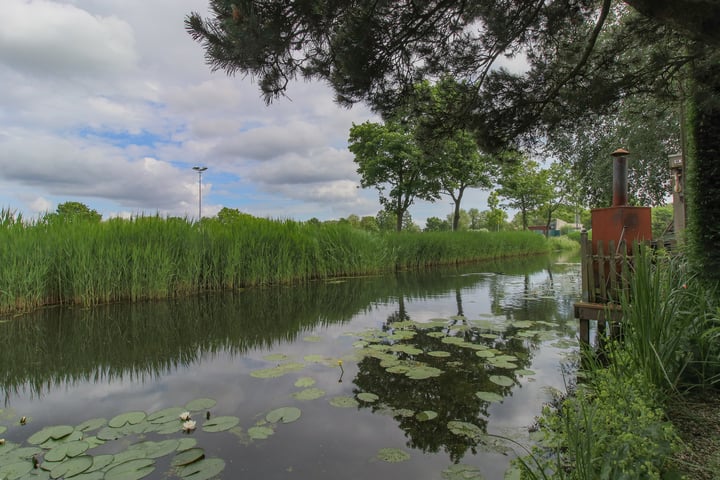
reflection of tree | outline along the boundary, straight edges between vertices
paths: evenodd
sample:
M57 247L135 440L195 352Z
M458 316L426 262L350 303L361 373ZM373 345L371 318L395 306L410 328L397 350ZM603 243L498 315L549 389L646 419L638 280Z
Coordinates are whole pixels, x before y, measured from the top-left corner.
M517 357L513 362L519 368L525 368L530 362L530 352L523 341L496 332L497 337L492 339L489 331L469 326L457 316L446 326L436 326L425 328L409 322L397 329L412 329L415 333L414 337L407 339L401 335L399 340L377 340L386 346L385 351L378 353L378 343L358 365L359 370L354 382L357 387L356 393L364 391L379 395L379 402L367 405L375 411L390 410L408 438L408 446L428 452L445 451L454 463L460 461L467 451L475 452L481 440L452 433L448 427L448 422L457 421L471 423L477 426L484 432L487 423L489 403L476 396L476 391L492 392L504 397L511 395L513 386L499 386L489 380L491 375L504 375L517 381L512 369L496 367L476 355L476 348L484 347ZM386 372L387 356L392 353L398 359L411 364L422 364L440 369L444 372L438 376L420 380L414 380L402 374ZM436 412L438 417L424 422L415 415L428 410ZM408 354L397 348L403 345L414 347L423 352L418 354ZM445 358L438 358L427 354L436 351L448 351L452 356ZM389 318L387 331L394 332ZM441 336L449 327L451 331L449 336ZM449 338L455 343L447 343Z

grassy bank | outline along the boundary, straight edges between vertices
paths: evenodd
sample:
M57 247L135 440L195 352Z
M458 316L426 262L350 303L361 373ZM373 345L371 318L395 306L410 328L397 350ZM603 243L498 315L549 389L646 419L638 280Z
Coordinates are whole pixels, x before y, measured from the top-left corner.
M548 246L544 238L529 232L495 233L469 233L375 234L343 225L260 219L248 215L232 221L208 219L199 224L177 218L139 217L128 220L114 219L104 222L70 221L39 222L35 224L7 223L0 230L0 313L28 311L49 304L92 305L111 302L166 298L206 291L233 289L261 285L303 282L315 279L376 273L548 252Z
M584 359L589 368L582 372L582 383L570 387L567 395L545 408L539 420L539 442L530 454L516 462L523 478L568 479L693 479L720 478L720 463L717 449L720 445L716 438L696 439L689 435L697 422L704 422L709 436L720 429L720 416L710 416L716 423L709 423L707 414L701 417L694 414L712 410L698 406L698 399L711 398L716 408L720 381L720 300L717 287L697 280L688 270L683 258L660 255L646 251L636 258L627 296L623 300L622 338L620 342L611 342L604 350L606 358L599 359L589 354ZM704 458L696 455L698 443L707 446Z

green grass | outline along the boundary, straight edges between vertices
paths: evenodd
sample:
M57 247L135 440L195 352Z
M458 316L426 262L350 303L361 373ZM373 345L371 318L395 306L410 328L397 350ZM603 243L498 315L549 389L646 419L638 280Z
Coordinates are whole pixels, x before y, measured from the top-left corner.
M228 221L209 219L194 224L186 219L145 216L99 222L54 220L28 224L8 220L13 216L9 212L0 219L0 307L0 313L28 311L47 304L93 305L111 302L168 298L206 291L217 291L272 284L287 284L325 278L372 274L400 269L413 269L548 252L546 240L537 234L525 232L475 233L462 232L399 234L375 234L340 224L319 224L257 218L247 215Z

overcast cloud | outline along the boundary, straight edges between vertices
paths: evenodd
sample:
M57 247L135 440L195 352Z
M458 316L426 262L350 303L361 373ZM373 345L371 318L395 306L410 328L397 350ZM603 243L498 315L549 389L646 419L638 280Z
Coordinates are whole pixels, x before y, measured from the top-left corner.
M374 215L380 208L375 191L360 189L352 154L346 148L351 124L377 120L366 107L358 106L348 110L334 105L332 92L321 84L300 82L291 86L288 98L266 106L251 79L228 77L222 72L211 73L204 61L203 50L184 30L184 17L193 10L205 14L208 0L0 0L0 85L0 206L31 216L56 208L58 203L78 200L101 212L104 217L142 213L196 217L199 179L191 166L202 165L209 167L203 178L203 213L209 217L224 206L262 217L306 219L316 217L323 220L354 215ZM452 210L448 199L433 204L420 203L410 209L414 219L422 224L427 216L445 217ZM474 192L465 197L464 208L487 209L484 193Z

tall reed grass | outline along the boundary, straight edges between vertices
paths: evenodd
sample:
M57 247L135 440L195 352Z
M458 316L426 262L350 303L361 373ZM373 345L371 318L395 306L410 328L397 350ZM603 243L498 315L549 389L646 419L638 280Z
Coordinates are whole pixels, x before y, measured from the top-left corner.
M371 274L399 269L410 269L540 253L548 251L544 237L531 233L515 233L375 234L340 224L321 224L265 219L245 215L231 221L208 219L196 224L182 218L163 218L159 216L141 216L130 219L113 219L99 223L83 221L40 221L32 224L0 219L0 313L28 311L47 304L92 305L111 302L166 298L197 293L272 284L285 284L332 277Z

